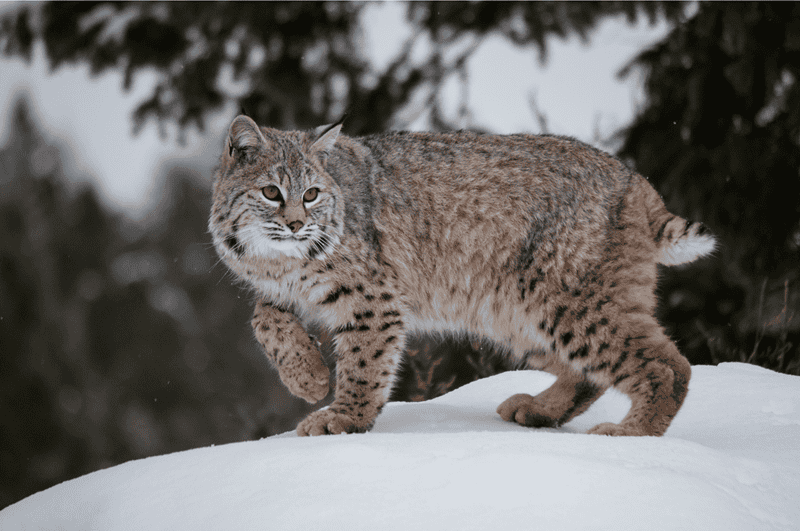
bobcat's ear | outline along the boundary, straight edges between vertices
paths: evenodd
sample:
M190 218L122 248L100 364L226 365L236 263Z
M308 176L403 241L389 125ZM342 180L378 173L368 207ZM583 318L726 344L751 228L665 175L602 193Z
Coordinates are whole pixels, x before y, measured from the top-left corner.
M229 129L229 133L226 146L229 156L238 158L238 155L251 155L267 142L266 141L257 124L250 118L240 114L232 123Z
M337 123L328 125L321 126L315 129L315 135L316 139L310 149L312 155L316 156L323 166L326 164L327 158L334 146L342 127L344 116Z

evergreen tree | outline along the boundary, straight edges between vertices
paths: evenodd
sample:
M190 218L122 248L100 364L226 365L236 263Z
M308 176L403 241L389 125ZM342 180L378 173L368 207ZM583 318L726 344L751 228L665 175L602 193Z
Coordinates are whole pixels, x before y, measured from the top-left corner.
M80 363L82 353L77 350L81 332L78 313L66 311L65 289L75 282L75 263L96 261L90 250L68 235L71 231L82 226L100 243L110 235L106 220L94 216L99 208L91 191L84 191L70 201L62 179L58 150L43 139L31 122L26 105L20 101L14 109L11 139L0 152L0 177L3 192L0 196L0 473L5 480L0 488L0 506L5 506L22 496L49 486L65 477L74 476L85 470L89 455L75 430L68 429L70 420L63 415L63 409L72 410L76 399L73 391L78 380L88 377Z
M211 2L195 3L151 2L47 2L40 6L23 6L0 19L0 51L29 59L33 44L40 39L53 69L69 63L87 63L95 74L113 68L123 71L126 91L141 72L154 70L160 77L150 98L140 104L134 114L134 123L140 127L147 119L203 127L203 117L230 100L259 122L286 129L315 127L348 112L347 131L353 135L386 131L397 111L407 105L418 90L430 96L423 99L434 114L438 112L438 92L450 75L464 71L467 58L486 35L499 32L517 45L535 45L544 59L548 38L576 35L586 40L592 27L603 17L625 15L631 23L643 15L654 21L663 16L675 21L683 13L680 2L604 3L415 2L408 4L406 18L414 30L397 58L382 71L371 66L362 50L361 14L367 4L350 2ZM423 59L412 59L412 48L421 41L430 43L430 51ZM461 52L465 39L474 41Z
M667 269L662 287L667 304L664 310L665 319L690 350L690 361L707 363L734 360L754 361L777 370L800 373L800 289L800 101L800 6L796 3L711 3L701 3L695 16L677 27L661 42L640 54L621 74L637 69L644 70L647 99L642 110L625 132L621 153L665 195L669 210L688 218L703 219L722 240L716 258L687 269Z

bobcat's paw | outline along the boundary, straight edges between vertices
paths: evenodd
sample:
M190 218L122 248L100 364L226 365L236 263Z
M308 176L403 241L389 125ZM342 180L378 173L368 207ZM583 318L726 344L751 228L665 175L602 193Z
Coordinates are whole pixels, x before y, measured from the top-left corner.
M592 434L614 436L645 436L650 434L643 432L645 431L634 426L626 426L619 424L605 422L597 425L587 431L588 434Z
M298 357L293 363L279 367L279 375L283 383L292 394L305 400L310 403L315 403L322 399L328 394L330 372L320 356L310 359Z
M350 417L341 413L338 413L329 409L325 409L311 413L299 424L296 431L299 436L334 434L347 433L359 433L367 431L367 427L358 427L355 421Z
M498 406L497 412L504 420L517 423L523 426L532 427L558 427L558 419L550 412L534 397L530 395L522 393L513 395Z

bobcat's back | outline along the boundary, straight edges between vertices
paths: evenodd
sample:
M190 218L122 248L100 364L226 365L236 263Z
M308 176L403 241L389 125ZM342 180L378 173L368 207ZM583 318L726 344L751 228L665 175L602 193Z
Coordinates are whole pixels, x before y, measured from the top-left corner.
M417 133L392 133L359 139L357 146L343 140L331 155L327 170L336 181L348 188L353 180L370 182L370 194L353 197L370 216L346 216L346 223L369 225L361 231L378 235L383 259L389 261L398 273L398 279L420 313L414 324L423 329L452 330L456 321L453 314L470 314L473 322L490 313L484 306L501 278L515 275L537 264L541 276L575 280L605 262L619 257L619 240L640 239L655 261L670 264L689 261L713 249L713 239L702 235L702 225L693 225L666 212L662 202L651 186L613 157L572 139L552 136L514 135L500 137L461 132L445 134ZM352 172L352 154L361 151L367 163L360 172ZM647 200L644 204L628 201L631 193ZM634 223L620 224L623 210Z

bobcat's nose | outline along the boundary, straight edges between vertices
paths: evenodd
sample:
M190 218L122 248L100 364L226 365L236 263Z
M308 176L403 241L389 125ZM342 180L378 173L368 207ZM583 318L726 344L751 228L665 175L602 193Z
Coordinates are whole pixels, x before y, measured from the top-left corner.
M302 228L304 224L302 221L296 220L297 221L292 221L287 224L292 233L296 233L298 231Z

